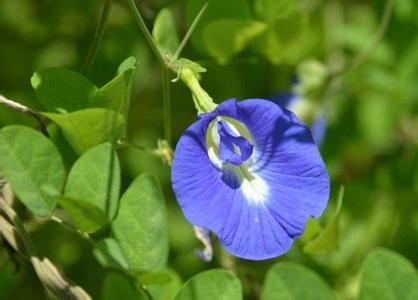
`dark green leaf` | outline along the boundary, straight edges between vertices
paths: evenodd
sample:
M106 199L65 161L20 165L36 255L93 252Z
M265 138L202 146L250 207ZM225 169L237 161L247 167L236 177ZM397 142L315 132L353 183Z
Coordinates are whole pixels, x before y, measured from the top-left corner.
M104 214L109 222L113 219L117 211L120 188L120 170L119 161L112 145L107 143L96 146L89 150L77 160L70 171L66 186L64 196L73 199L78 199L88 203L96 207Z
M213 269L215 270L206 271L194 276L185 283L175 298L177 300L211 300L215 299L220 300L241 300L243 297L241 283L234 273L231 271L219 269Z
M161 271L157 272L146 272L142 273L137 276L137 280L141 283L139 284L147 285L151 284L158 285L163 285L168 284L172 281L172 277L170 273L168 272Z
M179 41L176 29L176 24L175 19L171 11L167 8L163 8L158 14L155 21L153 30L152 34L157 45L159 49L163 56L173 56L175 53L179 45Z
M384 249L378 249L371 253L366 259L364 263L360 287L359 300L373 300L377 299L388 300L396 300L400 299L409 300L418 299L418 279L416 270L412 263L400 255L392 251Z
M95 245L94 250L94 254L97 259L103 267L108 268L125 271L129 269L128 263L126 260L118 243L115 239L111 238L106 239L102 240Z
M56 123L61 129L69 142L73 147L75 151L79 154L83 153L92 147L105 142L114 142L123 135L125 125L124 118L119 114L115 112L101 108L92 108L64 114L52 113L44 113L44 115Z
M45 108L50 112L70 112L86 108L90 100L94 95L97 89L96 86L83 76L73 71L62 68L48 68L39 70L32 76L31 81L33 87L38 98Z
M0 169L3 175L12 186L13 190L23 203L36 215L40 217L46 217L50 215L54 209L56 205L64 183L64 167L62 159L58 151L53 143L39 132L24 126L9 126L1 129L0 134Z
M335 299L335 297L331 291L327 283L315 273L306 267L294 263L280 262L273 266L268 272L262 289L261 300L274 300L278 299L285 300L322 300Z
M160 186L156 179L148 175L143 175L136 178L122 197L118 214L112 225L112 229L129 263L131 269L137 271L146 271L163 266L166 262L168 251L168 243L166 217L165 204Z
M59 203L66 211L77 228L84 232L89 233L93 232L99 229L105 225L107 221L106 216L99 208L91 203L84 200L75 199L66 197L60 197Z
M132 281L130 281L124 274L113 272L109 272L105 277L102 285L101 298L99 299L108 300L114 300L118 299L123 300L149 300L148 296L142 291L136 288Z

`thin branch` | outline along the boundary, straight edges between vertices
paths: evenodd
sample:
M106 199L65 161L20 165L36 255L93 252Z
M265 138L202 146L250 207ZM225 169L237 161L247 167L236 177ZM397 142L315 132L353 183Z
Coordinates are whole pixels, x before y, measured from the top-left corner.
M190 38L190 37L201 18L206 10L208 6L209 2L206 2L202 7L193 21L191 25L185 35L179 46L174 55L174 61L178 59L183 49L187 43Z
M96 57L105 32L108 19L112 3L112 0L102 0L102 6L97 20L97 24L92 43L91 43L87 57L85 62L82 68L82 73L87 74L91 69L94 63Z
M128 3L134 15L136 20L148 43L157 58L161 68L162 76L163 105L164 119L164 131L165 139L171 146L171 105L169 85L169 66L167 62L162 55L158 48L156 43L146 25L134 0L128 0Z
M39 124L40 128L40 129L44 135L49 136L47 129L47 125L46 125L45 121L41 115L41 114L15 101L9 99L0 94L0 104L2 104L9 108L21 113L28 115L36 119Z
M359 66L365 62L373 51L376 48L383 37L388 27L391 17L394 5L394 0L386 0L383 14L381 22L377 30L371 40L370 44L352 60L351 67L350 65L349 69L353 69Z

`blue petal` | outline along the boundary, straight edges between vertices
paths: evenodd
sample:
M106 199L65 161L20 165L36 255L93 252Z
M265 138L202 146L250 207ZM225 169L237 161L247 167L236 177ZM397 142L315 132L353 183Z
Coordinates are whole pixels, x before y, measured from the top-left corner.
M238 102L232 99L220 104L214 112L200 115L198 120L189 127L181 137L176 147L172 171L173 188L179 203L187 219L193 224L213 231L227 250L238 257L256 260L271 258L284 254L291 247L293 240L302 234L307 220L311 216L318 217L325 209L329 195L329 178L323 161L308 129L290 112L269 101L258 99L252 99ZM250 158L241 166L226 164L221 170L214 165L208 155L205 138L209 123L219 116L225 116L236 120L244 124L253 137L253 150Z

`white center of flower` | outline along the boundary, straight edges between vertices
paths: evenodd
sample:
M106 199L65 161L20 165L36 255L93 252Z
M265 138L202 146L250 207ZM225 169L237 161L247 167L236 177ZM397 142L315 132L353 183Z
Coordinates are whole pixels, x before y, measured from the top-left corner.
M225 176L229 182L237 185L247 200L255 204L261 204L268 200L269 192L269 188L265 180L253 171L256 169L255 160L257 153L256 147L254 147L253 152L249 158L240 165L236 165L223 161L219 154L221 139L218 126L218 122L223 122L224 126L228 126L228 130L235 136L244 138L252 145L254 145L254 140L247 128L243 123L229 117L223 116L219 116L209 124L206 136L207 153L210 160L215 167L225 173L229 173L229 176ZM233 145L234 152L240 156L242 149L235 145Z

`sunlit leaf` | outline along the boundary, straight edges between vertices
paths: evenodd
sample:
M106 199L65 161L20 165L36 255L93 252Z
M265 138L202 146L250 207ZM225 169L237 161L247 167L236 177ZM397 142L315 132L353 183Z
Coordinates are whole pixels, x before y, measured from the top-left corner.
M156 179L149 175L141 175L135 179L121 198L118 215L112 224L112 229L128 262L131 269L137 271L148 271L163 266L166 262L168 251L168 242L166 216L165 205L160 185Z
M25 205L36 215L40 217L46 217L50 215L54 209L56 205L64 183L64 167L62 159L54 144L47 138L37 131L23 126L8 126L0 129L0 169L3 175L11 185L14 192Z
M179 41L178 36L176 29L176 24L174 16L170 10L164 7L158 14L155 21L152 34L156 42L159 49L163 56L173 56L177 49L179 45Z
M215 299L220 300L241 300L243 296L241 283L234 273L232 271L219 269L213 269L215 270L206 271L196 275L187 281L180 290L175 299L178 300L211 300Z
M119 161L113 146L107 143L96 146L89 150L77 160L70 171L64 193L65 197L72 199L78 199L89 203L101 210L110 222L115 216L118 205L120 186L120 170Z
M68 113L61 114L57 113L44 113L44 115L58 125L69 142L77 153L81 154L93 147L99 144L107 142L114 142L123 135L125 125L124 118L119 114L115 112L101 108L92 108Z
M392 251L384 249L379 249L369 254L364 263L360 285L359 300L372 300L376 299L393 300L403 299L408 300L418 299L418 281L417 272L413 264L400 255Z
M261 294L261 300L274 300L278 299L285 300L315 300L319 299L323 300L336 299L328 285L324 280L311 270L299 264L283 262L279 262L270 269L267 273Z

